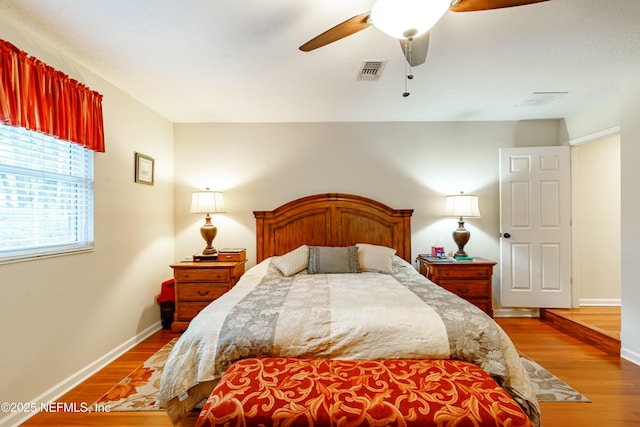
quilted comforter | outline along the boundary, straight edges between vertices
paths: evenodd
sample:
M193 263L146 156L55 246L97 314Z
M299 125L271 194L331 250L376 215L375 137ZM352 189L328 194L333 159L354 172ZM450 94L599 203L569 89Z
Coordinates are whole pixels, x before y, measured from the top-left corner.
M234 288L201 311L175 345L166 363L157 404L165 406L172 422L176 423L190 410L207 397L226 369L235 361L248 358L272 357L366 360L381 359L456 359L472 362L491 375L521 406L535 425L539 425L539 406L527 373L521 363L515 348L505 332L486 314L471 304L427 280L405 261L395 256L393 263L393 274L369 273L335 274L300 274L285 278L267 259L248 271Z

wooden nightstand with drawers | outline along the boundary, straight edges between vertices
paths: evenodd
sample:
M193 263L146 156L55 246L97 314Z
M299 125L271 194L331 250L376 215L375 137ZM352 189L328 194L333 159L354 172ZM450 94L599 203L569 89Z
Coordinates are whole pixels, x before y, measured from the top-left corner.
M231 254L228 261L224 254L220 254L218 261L183 262L171 265L174 271L175 287L175 307L174 320L171 326L171 332L183 332L188 326L190 321L205 307L212 301L218 298L235 285L245 270L246 256L244 252Z
M419 269L420 273L440 286L452 292L475 305L492 317L493 317L492 299L492 281L493 269L496 263L482 258L475 258L471 261L457 261L447 262L429 261L425 256L418 256Z

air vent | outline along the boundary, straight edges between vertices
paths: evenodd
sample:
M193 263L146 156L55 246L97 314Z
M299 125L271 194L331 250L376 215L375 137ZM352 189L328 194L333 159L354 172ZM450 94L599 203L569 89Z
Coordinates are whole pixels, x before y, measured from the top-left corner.
M516 104L517 107L523 107L538 106L547 104L556 100L565 95L569 92L533 92L523 100Z
M377 81L382 73L387 61L380 61L364 60L362 64L358 74L357 80L362 81Z

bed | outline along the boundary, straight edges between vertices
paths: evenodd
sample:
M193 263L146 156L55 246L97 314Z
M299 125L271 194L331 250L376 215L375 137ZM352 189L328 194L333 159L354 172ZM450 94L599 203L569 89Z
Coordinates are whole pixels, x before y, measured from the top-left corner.
M509 337L489 316L471 304L439 287L418 273L411 264L411 209L396 209L362 196L331 193L304 197L285 204L272 211L255 211L256 231L257 265L246 272L234 287L199 313L175 345L166 363L161 382L158 404L165 407L172 422L176 423L200 402L207 398L225 371L237 360L265 357L360 360L422 359L454 359L472 362L491 375L519 404L535 425L539 425L539 406L528 376Z

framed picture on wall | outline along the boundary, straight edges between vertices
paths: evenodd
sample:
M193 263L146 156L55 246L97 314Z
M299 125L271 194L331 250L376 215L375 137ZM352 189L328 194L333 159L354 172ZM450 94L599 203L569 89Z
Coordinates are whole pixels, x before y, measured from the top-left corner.
M154 159L146 155L136 152L135 153L135 182L148 185L154 185Z

